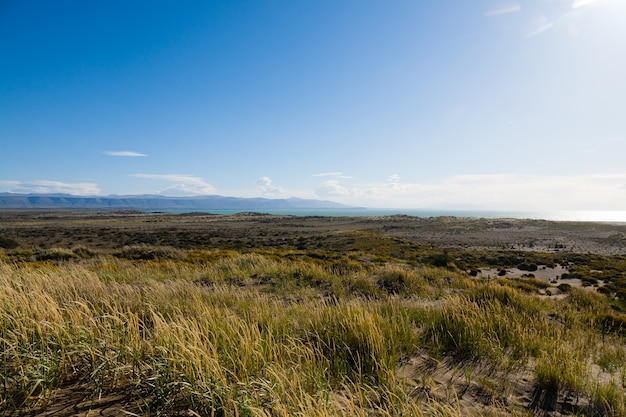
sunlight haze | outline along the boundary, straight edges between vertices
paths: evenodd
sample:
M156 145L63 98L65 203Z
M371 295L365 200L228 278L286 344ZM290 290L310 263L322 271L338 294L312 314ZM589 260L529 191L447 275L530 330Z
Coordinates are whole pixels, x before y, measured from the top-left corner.
M626 0L342 1L318 1L50 2L1 2L0 14L0 192L93 195L160 194L170 196L209 195L280 198L295 197L330 200L349 205L382 208L446 208L534 210L626 210Z

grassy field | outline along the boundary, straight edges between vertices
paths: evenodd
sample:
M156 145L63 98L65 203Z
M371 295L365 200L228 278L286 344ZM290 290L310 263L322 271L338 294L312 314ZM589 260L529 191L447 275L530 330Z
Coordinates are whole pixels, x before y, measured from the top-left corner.
M626 258L622 255L445 248L372 230L328 225L317 234L280 230L284 234L259 241L241 241L246 236L212 236L224 244L171 245L109 242L80 228L93 246L62 241L59 246L32 245L10 233L0 237L0 329L0 415L88 415L273 416L435 416L626 415L626 323L624 289ZM523 264L529 267L556 264L566 265L584 283L580 287L528 277L473 278L470 271L486 267L509 268ZM167 224L181 240L186 238L181 224ZM116 234L127 219L110 224Z

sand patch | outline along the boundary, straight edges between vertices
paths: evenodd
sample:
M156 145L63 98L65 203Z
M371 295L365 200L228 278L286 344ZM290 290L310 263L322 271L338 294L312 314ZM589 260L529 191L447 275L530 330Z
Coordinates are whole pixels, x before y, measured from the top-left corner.
M518 277L527 278L536 278L547 282L558 281L565 282L572 285L581 280L571 279L562 279L563 274L569 274L569 269L561 265L558 264L552 268L545 265L540 265L535 271L522 270L518 268L508 268L504 269L500 268L481 268L478 272L478 277L490 279L499 277L508 278L514 278Z
M449 404L459 411L459 415L510 415L510 409L525 409L536 415L553 417L576 414L589 409L590 403L585 399L572 397L569 392L549 392L537 389L533 373L534 364L532 360L520 370L507 372L479 362L466 361L456 362L449 357L439 361L424 352L404 361L398 370L399 376L413 386L411 394L428 404L434 401Z

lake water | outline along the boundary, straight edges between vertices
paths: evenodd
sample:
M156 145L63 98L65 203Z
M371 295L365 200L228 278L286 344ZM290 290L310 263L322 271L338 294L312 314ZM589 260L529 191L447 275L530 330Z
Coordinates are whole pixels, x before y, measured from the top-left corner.
M626 211L547 211L543 212L519 211L477 210L438 210L416 209L293 209L289 210L207 210L202 212L218 214L233 214L243 212L254 212L281 215L306 216L329 216L333 217L358 216L374 217L398 215L406 215L424 218L446 216L472 218L504 218L527 219L540 219L558 221L626 222Z

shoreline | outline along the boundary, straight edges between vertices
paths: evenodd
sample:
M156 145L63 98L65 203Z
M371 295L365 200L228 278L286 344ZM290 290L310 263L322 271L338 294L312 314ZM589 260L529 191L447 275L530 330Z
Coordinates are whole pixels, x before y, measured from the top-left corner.
M61 207L39 208L22 208L0 207L0 213L17 214L40 213L99 213L110 214L114 213L125 214L171 214L227 215L242 214L305 217L352 217L361 218L414 217L422 219L431 218L451 217L461 219L518 220L543 220L553 222L578 222L607 223L621 225L626 225L626 210L569 210L535 211L496 210L404 209L353 208L337 209L208 209L204 210L192 209L141 209L130 207L126 208L112 207Z

